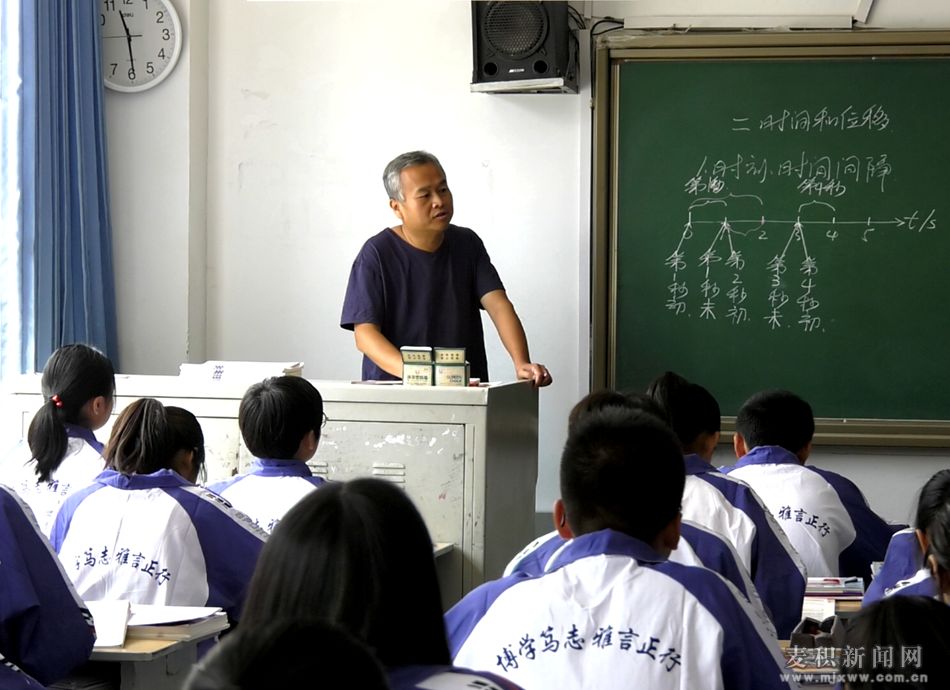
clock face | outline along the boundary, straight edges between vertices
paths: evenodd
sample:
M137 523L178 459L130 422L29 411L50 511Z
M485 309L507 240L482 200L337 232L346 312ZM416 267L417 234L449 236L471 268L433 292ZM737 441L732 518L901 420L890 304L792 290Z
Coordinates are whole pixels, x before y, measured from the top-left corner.
M102 44L102 66L105 85L115 90L129 92L140 91L157 85L169 74L178 60L182 43L182 36L180 20L170 0L97 0Z

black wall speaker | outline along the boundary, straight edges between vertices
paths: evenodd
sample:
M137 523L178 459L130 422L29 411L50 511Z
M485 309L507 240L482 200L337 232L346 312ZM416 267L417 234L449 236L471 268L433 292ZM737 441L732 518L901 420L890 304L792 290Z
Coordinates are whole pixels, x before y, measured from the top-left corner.
M519 82L541 80L534 89L526 83L527 90L547 90L577 92L577 40L569 25L568 2L562 1L474 0L472 5L473 51L473 90L518 90ZM504 83L497 89L475 89L474 85Z

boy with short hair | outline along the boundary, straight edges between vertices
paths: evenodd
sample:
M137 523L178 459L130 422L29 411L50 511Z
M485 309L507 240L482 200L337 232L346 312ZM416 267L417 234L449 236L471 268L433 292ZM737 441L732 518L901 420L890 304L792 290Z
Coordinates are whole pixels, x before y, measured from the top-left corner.
M685 478L682 454L670 430L652 415L613 406L589 412L570 432L561 460L561 498L555 503L554 516L559 534L569 540L539 575L518 574L481 585L446 614L450 648L457 664L493 671L525 687L649 688L788 688L778 647L737 590L712 571L666 560L679 541L681 500Z
M903 526L891 526L873 512L858 487L848 479L832 471L804 465L810 454L815 426L812 410L806 401L789 391L769 390L753 395L743 406L737 415L734 448L739 462L726 473L747 482L763 500L803 559L810 577L853 576L870 578L870 562L883 560L891 535Z
M307 494L325 483L324 479L313 475L306 462L313 457L319 444L324 417L322 396L308 380L295 376L272 377L251 386L240 403L238 421L245 444L255 459L247 473L207 487L227 499L234 507L248 515L259 527L270 533L288 510Z

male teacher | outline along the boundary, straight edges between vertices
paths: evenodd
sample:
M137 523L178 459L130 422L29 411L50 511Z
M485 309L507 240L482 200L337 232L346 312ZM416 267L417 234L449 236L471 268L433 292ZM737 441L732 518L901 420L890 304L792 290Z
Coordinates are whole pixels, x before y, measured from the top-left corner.
M452 225L453 200L443 168L436 157L420 150L399 155L386 166L383 179L390 206L402 224L384 230L366 241L351 268L341 319L342 328L353 330L357 349L363 353L362 379L367 380L399 379L402 374L401 345L465 347L473 378L488 380L487 360L479 308L485 308L514 364L516 377L532 381L535 386L548 386L553 380L545 366L531 362L525 332L480 238L472 230Z

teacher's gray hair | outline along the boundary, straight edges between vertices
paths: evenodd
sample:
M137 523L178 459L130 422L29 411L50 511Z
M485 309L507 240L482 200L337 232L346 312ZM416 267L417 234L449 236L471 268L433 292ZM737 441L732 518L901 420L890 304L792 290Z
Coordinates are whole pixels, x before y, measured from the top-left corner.
M433 164L444 174L444 170L439 161L435 156L425 151L411 151L398 156L388 163L383 174L383 183L389 198L398 201L405 201L402 189L400 174L404 169L415 166L429 164Z

